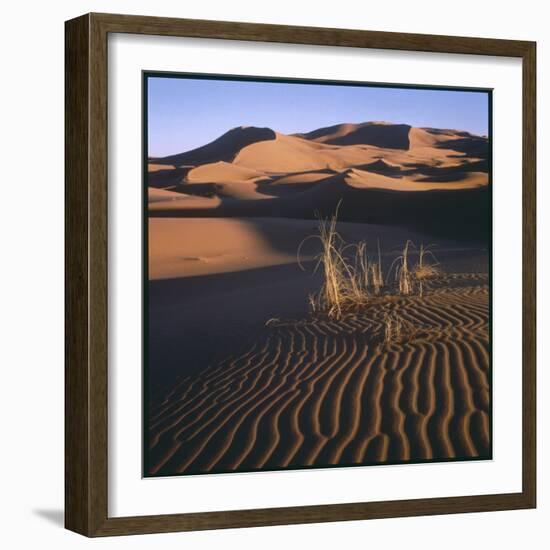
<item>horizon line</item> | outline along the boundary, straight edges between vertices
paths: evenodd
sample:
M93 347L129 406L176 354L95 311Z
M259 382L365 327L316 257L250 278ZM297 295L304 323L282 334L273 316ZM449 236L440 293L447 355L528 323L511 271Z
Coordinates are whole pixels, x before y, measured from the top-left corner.
M238 125L230 128L213 139L201 145L190 149L180 150L179 152L160 155L153 155L149 154L149 148L147 143L147 159L160 159L194 151L211 144L227 134L235 130L240 129L254 128L266 130L270 130L277 134L294 137L301 137L313 132L323 129L347 125L359 126L371 124L375 125L402 126L406 126L423 130L446 130L454 132L466 133L472 136L486 139L490 138L488 134L479 134L458 128L453 128L429 126L416 126L403 122L393 122L385 120L369 120L361 122L344 122L322 126L306 131L289 133L285 133L268 126L242 125Z

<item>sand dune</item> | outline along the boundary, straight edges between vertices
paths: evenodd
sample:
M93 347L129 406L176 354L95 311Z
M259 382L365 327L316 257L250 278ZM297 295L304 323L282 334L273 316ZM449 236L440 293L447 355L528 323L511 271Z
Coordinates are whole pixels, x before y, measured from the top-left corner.
M488 182L488 178L486 173L476 172L469 172L465 173L459 177L454 174L442 176L420 176L398 178L372 173L358 169L352 169L346 173L346 182L353 187L360 189L377 189L406 192L411 191L449 190L469 189L486 186Z
M176 168L177 167L172 165L166 164L156 164L153 162L149 162L147 166L148 168L148 172L151 173L167 170L172 170Z
M179 185L178 189L183 192L195 196L203 196L211 198L245 200L258 200L270 198L267 194L258 193L258 186L255 181L247 180L237 181L196 182L190 183L184 182Z
M230 161L235 157L242 148L252 143L267 140L275 139L275 132L268 128L247 127L243 126L230 130L212 142L208 144L190 151L152 160L158 164L169 164L177 166L186 165L196 165L223 160Z
M285 135L266 128L235 128L211 143L189 152L160 159L150 159L149 185L153 187L191 195L198 200L174 201L158 200L158 193L149 205L150 216L281 217L312 219L317 211L325 216L333 213L340 202L340 220L358 222L396 224L457 238L463 230L465 239L470 239L476 235L485 240L488 230L486 211L489 202L488 145L487 138L456 130L411 127L405 124L368 122L359 124L342 124L303 134Z
M191 151L162 158L150 159L149 170L150 184L158 187L165 181L167 185L173 185L179 176L182 183L197 183L259 180L274 177L295 177L305 172L332 170L339 172L354 168L387 175L397 175L412 174L416 166L422 174L422 167L451 167L465 169L467 165L487 158L487 139L460 131L413 128L405 124L392 124L377 122L368 122L359 124L343 124L303 134L285 135L266 128L241 127L231 130L213 142Z
M179 189L194 194L206 193L220 197L226 197L244 200L269 198L267 196L257 192L257 183L268 180L264 174L253 169L239 166L234 164L221 161L214 163L204 164L190 170L182 180Z
M376 162L382 158L387 162L398 166L406 163L429 164L441 166L458 166L457 156L468 156L445 145L453 141L438 140L437 145L409 147L397 147L385 147L381 145L371 145L361 141L340 146L310 140L296 136L288 136L277 133L275 139L255 143L241 149L232 162L240 166L252 168L267 174L277 174L324 169L341 170Z
M432 129L422 128L411 128L409 135L410 149L415 150L422 148L436 148L454 139L462 136L457 136L457 132L453 130L438 130L436 131Z
M168 391L152 396L149 422L150 474L273 469L288 467L366 464L451 458L489 457L489 355L487 278L482 275L458 275L453 277L451 291L443 280L440 289L423 298L400 298L367 310L361 315L336 323L320 319L285 322L266 327L264 335L245 351L198 374L186 377ZM419 329L408 341L382 345L379 336L383 313L395 308Z
M333 170L300 172L273 179L267 179L248 169L241 171L231 165L231 170L216 165L206 165L191 171L178 188L180 192L199 196L203 195L242 199L257 199L274 198L278 196L287 196L294 190L296 205L308 200L313 210L316 204L311 202L312 194L300 195L319 184L319 190L330 188L336 205L338 201L337 195L344 192L346 188L363 189L374 189L407 193L412 192L441 190L449 191L480 188L488 186L488 176L486 172L461 169L417 170L410 173L397 166L379 160L370 164L337 172ZM279 195L276 187L285 185L285 193ZM242 175L251 175L248 179L238 177ZM160 208L153 206L150 210Z
M358 124L342 124L317 130L306 134L302 134L302 137L318 142L335 145L353 145L362 144L391 149L409 149L409 133L411 126L404 124L390 124L383 122L367 122Z
M327 168L327 160L323 154L323 147L319 145L300 138L277 134L274 140L258 142L243 148L235 158L234 163L238 165L256 169L268 173L284 173Z
M172 191L165 189L159 189L152 187L148 187L148 199L149 203L163 202L167 201L180 200L185 200L191 197L182 193Z
M189 171L185 178L185 182L190 183L199 183L212 182L255 181L259 179L265 179L265 174L249 168L243 167L230 163L221 161L219 162L202 165Z

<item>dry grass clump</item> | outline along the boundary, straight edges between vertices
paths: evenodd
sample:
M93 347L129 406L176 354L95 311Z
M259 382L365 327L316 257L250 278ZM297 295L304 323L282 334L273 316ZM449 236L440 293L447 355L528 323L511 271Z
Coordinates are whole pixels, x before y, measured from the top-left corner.
M308 295L308 301L312 312L323 312L333 319L339 320L346 310L364 305L368 302L371 296L380 293L384 283L379 253L379 262L372 262L368 256L366 244L363 240L357 244L346 244L336 229L338 207L336 213L329 219L319 219L319 235L312 235L301 242L298 251L298 264L304 269L300 261L300 252L303 245L308 239L317 239L321 244L321 251L316 257L317 263L315 269L323 268L324 281L320 293Z
M335 320L341 319L345 312L364 306L376 296L380 296L384 291L404 296L416 294L422 296L429 280L438 277L442 272L429 246L421 245L418 254L418 261L414 264L410 258L415 245L411 240L407 240L401 253L392 263L386 279L383 274L380 245L378 241L378 258L374 260L368 256L366 242L362 241L356 244L347 244L336 229L339 203L332 218L319 220L319 234L309 236L300 243L297 253L298 264L304 269L300 261L300 253L305 242L311 239L318 240L321 245L321 252L315 257L317 261L314 272L321 268L323 272L323 283L319 292L308 296L310 310L314 313L323 313ZM393 272L395 287L393 291L386 286L386 280ZM392 330L396 329L396 321L390 319Z
M402 252L392 263L390 267L390 273L393 271L399 294L405 296L415 294L422 296L429 281L438 277L443 273L435 256L431 250L431 246L420 245L417 263L413 264L410 262L411 249L415 247L413 241L407 240L405 244Z
M414 286L413 273L409 265L409 247L413 244L411 240L407 240L403 249L402 254L396 258L390 267L390 272L395 266L395 280L398 286L399 294L404 295L408 295L413 292Z
M380 246L379 240L377 243L378 249L378 262L372 262L369 267L372 285L375 294L378 295L380 294L384 285L384 279L382 271L382 266Z
M430 246L425 246L421 243L419 251L419 258L418 263L416 263L413 269L413 275L418 284L418 291L420 296L423 296L424 286L430 283L429 281L441 276L443 272L433 253L430 249Z

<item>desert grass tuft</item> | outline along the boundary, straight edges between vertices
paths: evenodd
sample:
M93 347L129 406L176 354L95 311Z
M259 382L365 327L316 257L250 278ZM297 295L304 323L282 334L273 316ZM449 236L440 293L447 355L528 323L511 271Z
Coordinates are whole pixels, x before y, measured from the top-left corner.
M418 292L420 296L422 296L425 288L429 283L429 281L441 276L443 272L439 265L439 263L433 253L430 249L430 245L425 246L421 243L419 251L419 258L413 269L413 275L418 285Z
M317 239L321 245L321 252L315 257L317 261L315 271L321 268L323 273L323 284L318 294L308 296L308 300L311 311L315 313L322 312L334 319L341 319L345 312L351 309L366 305L373 294L379 294L383 285L382 271L380 262L371 262L367 254L367 247L366 242L362 241L356 244L346 244L336 229L339 203L335 213L330 219L319 219L319 234L309 236L301 242L298 251L298 264L304 269L300 261L300 254L303 244L310 239Z
M390 266L390 276L393 272L398 294L405 296L416 294L422 297L430 281L442 275L443 271L431 249L431 245L425 246L423 243L418 250L418 261L412 265L411 258L411 249L416 248L412 240L407 240L400 255L397 256Z
M394 276L398 289L399 294L407 296L413 293L414 289L414 278L412 269L411 269L409 260L410 248L415 245L409 240L407 240L401 253L392 263L390 267L390 272L394 269Z
M366 242L362 241L356 244L347 244L337 230L337 221L340 202L337 206L335 213L329 218L319 218L319 234L306 237L298 247L297 258L300 268L305 269L299 259L303 245L311 239L319 241L322 251L313 258L316 262L314 273L321 268L323 275L323 284L318 293L308 295L308 302L311 313L324 313L330 318L338 320L351 311L366 305L375 297L385 293L407 296L417 294L422 296L431 279L437 278L442 272L430 246L421 245L418 254L418 260L415 264L411 259L415 245L410 239L406 241L401 252L394 260L390 266L387 278L383 277L382 256L379 241L377 248L377 261L369 257ZM391 278L392 274L396 285L391 287L386 284L386 280ZM390 319L394 331L396 321Z
M378 262L371 262L370 268L370 275L373 288L375 294L378 295L380 294L384 286L384 279L382 269L382 265L380 245L379 239L377 242L378 254Z

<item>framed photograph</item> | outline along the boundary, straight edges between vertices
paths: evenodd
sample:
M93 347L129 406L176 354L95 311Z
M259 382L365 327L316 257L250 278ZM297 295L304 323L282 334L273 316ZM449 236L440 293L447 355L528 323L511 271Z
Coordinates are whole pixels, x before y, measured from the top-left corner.
M99 14L90 14L66 22L66 528L88 536L99 536L531 508L536 506L535 379L535 44L531 42Z

